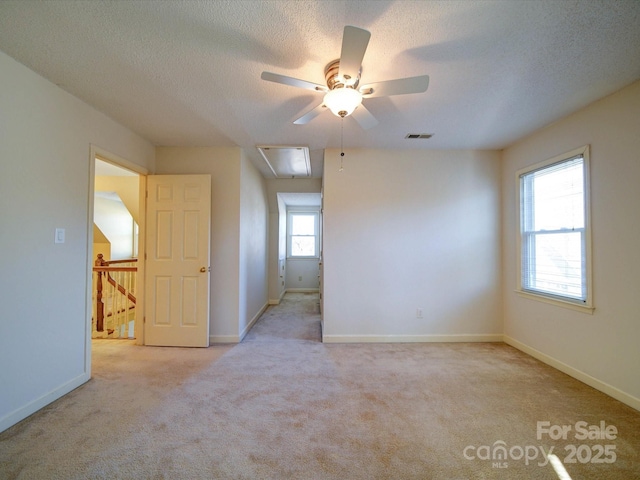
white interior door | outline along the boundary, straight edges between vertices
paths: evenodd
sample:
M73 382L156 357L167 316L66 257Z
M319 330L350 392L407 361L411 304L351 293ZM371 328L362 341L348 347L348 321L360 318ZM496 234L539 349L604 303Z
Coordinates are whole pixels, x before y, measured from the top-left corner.
M153 175L147 177L147 215L145 297L145 344L159 346L207 347L209 343L209 280L211 175Z

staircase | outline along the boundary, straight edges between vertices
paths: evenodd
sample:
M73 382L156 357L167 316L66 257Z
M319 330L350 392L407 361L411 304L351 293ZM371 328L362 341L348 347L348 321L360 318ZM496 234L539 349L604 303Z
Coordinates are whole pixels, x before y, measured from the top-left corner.
M98 254L93 266L94 284L92 307L93 312L92 319L92 338L134 338L134 331L136 308L136 293L137 259L133 258L121 260L105 261L102 254Z

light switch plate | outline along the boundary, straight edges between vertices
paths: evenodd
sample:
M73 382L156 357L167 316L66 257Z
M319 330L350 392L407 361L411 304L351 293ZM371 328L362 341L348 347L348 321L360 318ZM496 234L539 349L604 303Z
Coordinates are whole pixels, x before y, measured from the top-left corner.
M62 244L65 243L65 229L63 228L56 228L55 231L54 243L58 244Z

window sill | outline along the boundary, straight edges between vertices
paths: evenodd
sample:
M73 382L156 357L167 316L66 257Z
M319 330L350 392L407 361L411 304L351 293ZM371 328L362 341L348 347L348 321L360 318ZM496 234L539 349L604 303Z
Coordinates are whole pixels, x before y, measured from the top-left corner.
M589 314L593 314L595 308L591 306L583 305L572 302L537 294L520 290L515 290L516 293L521 297L546 303L569 309L583 313Z

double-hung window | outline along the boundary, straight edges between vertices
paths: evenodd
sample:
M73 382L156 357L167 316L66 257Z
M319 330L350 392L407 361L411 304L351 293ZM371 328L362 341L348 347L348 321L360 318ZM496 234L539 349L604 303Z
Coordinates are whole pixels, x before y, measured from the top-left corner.
M532 294L549 301L556 301L591 308L589 205L588 187L589 183L588 172L589 152L588 147L584 147L518 172L520 215L520 252L519 291L526 294Z
M315 211L289 211L288 216L288 256L292 258L319 257L319 212Z

